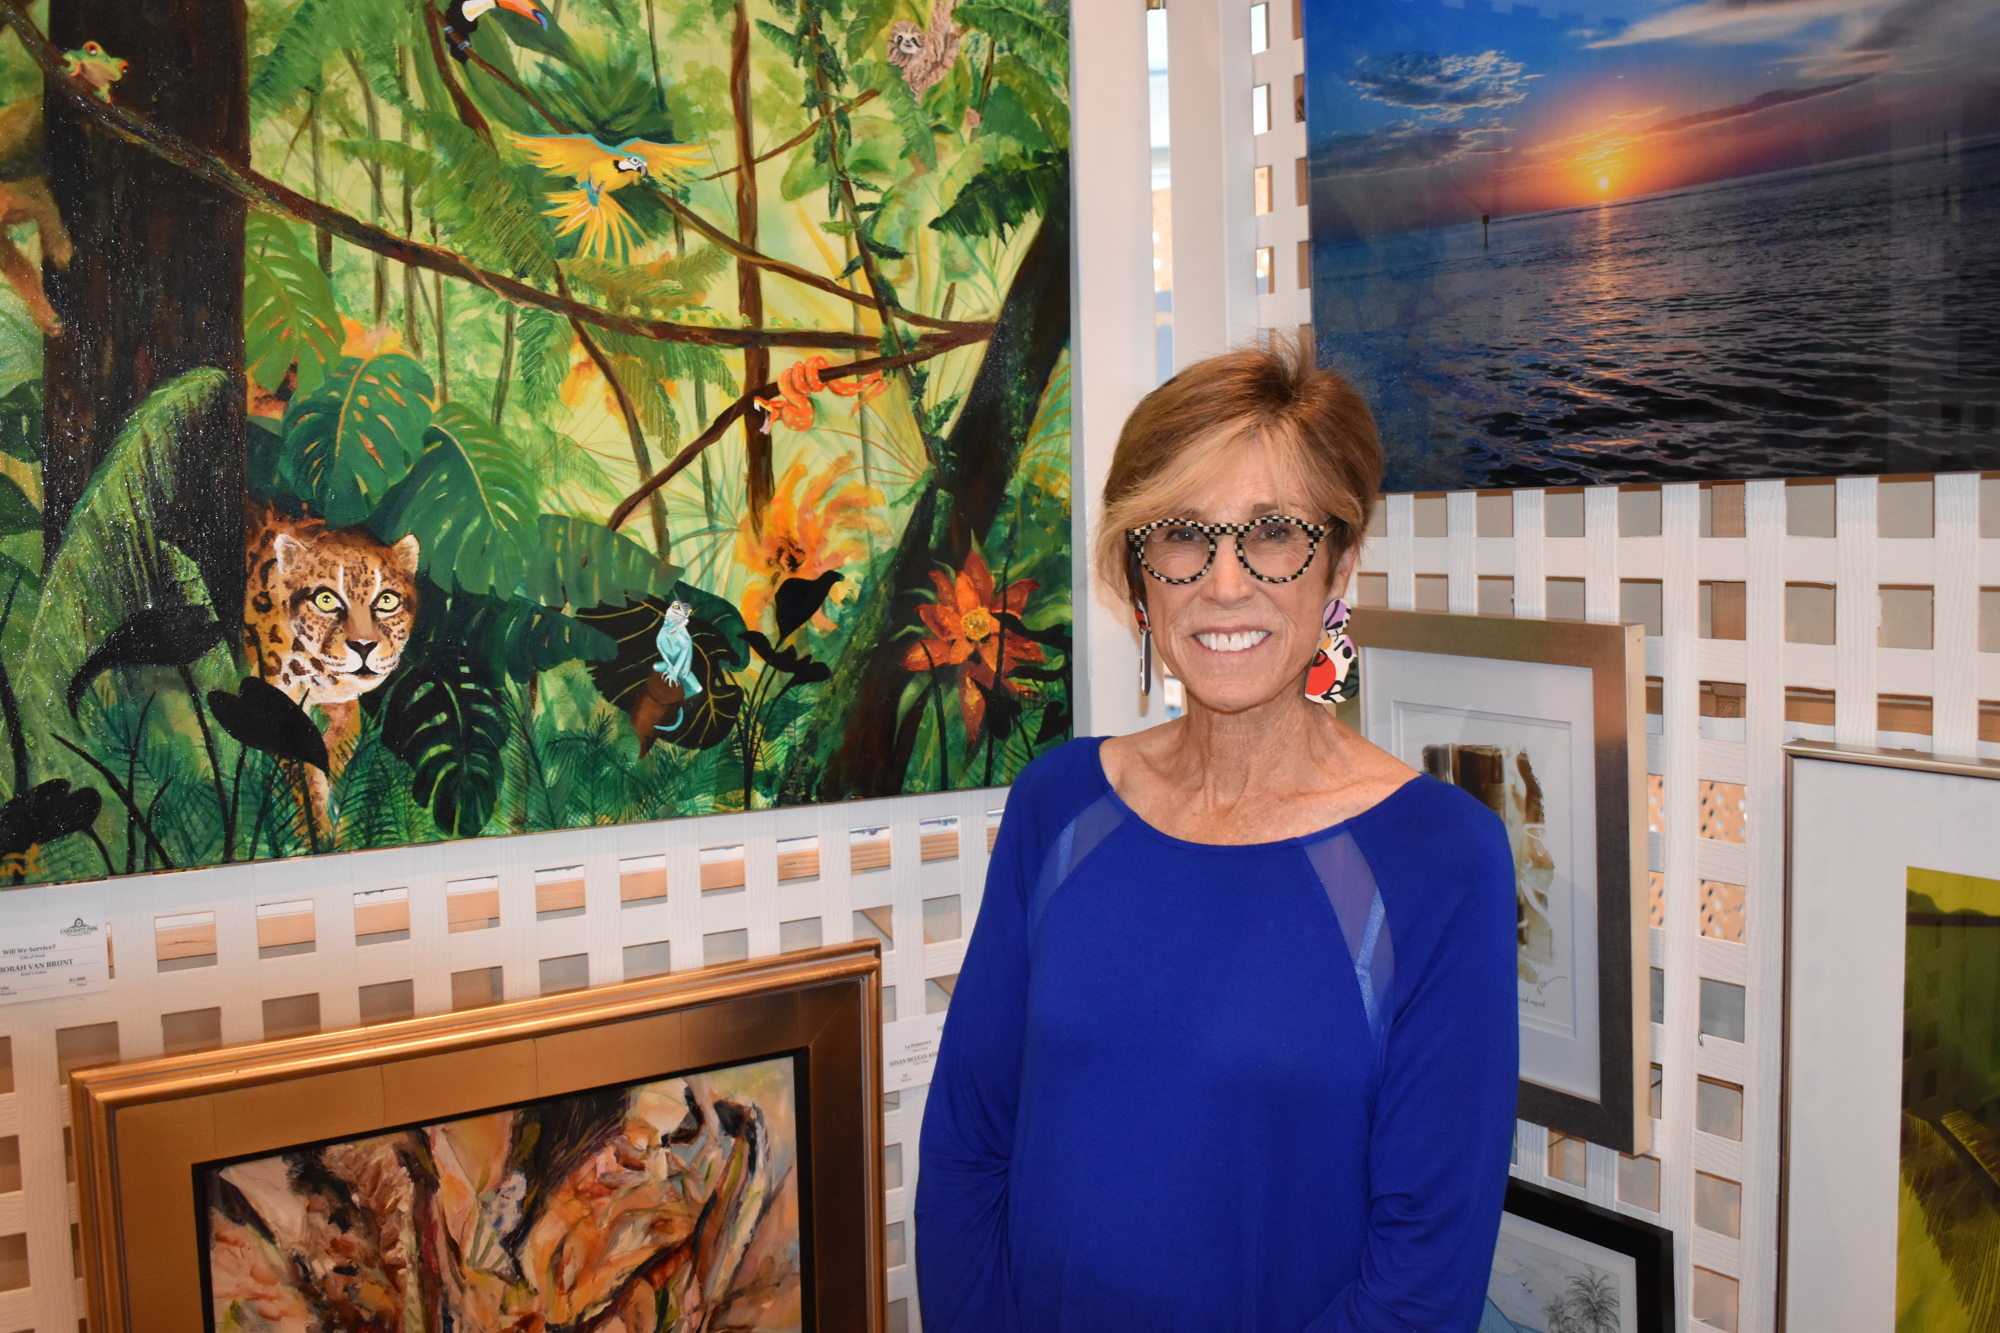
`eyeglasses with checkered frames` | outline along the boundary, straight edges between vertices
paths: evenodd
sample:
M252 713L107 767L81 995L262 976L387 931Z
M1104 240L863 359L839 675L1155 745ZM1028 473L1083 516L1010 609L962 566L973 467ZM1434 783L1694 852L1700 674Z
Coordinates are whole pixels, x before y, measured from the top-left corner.
M1199 582L1212 568L1220 536L1233 536L1238 563L1254 578L1269 584L1282 584L1297 580L1310 568L1320 544L1335 527L1346 532L1346 523L1334 518L1329 525L1314 524L1300 518L1279 514L1235 524L1209 524L1186 519L1163 519L1127 531L1125 535L1133 559L1154 579L1170 585L1185 585ZM1257 570L1248 557L1243 544L1244 537L1257 528L1271 523L1283 523L1296 527L1309 538L1308 548L1296 572L1283 576L1268 575ZM1155 531L1171 526L1201 531L1207 541L1207 556L1201 569L1192 575L1176 578L1163 574L1147 561L1144 551L1146 539Z

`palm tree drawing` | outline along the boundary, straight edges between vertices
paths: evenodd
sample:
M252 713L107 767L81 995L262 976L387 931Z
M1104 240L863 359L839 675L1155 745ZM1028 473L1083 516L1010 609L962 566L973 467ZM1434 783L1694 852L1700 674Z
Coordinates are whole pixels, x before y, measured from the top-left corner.
M1615 1282L1608 1274L1590 1267L1587 1274L1570 1276L1566 1285L1563 1300L1571 1327L1578 1333L1615 1333L1619 1322L1619 1296Z

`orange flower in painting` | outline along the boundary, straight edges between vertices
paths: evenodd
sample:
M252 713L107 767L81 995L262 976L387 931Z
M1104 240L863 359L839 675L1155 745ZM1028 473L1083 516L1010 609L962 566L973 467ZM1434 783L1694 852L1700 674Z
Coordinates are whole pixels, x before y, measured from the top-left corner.
M341 319L344 339L341 355L363 358L400 352L402 348L401 335L391 327L368 328L358 321L343 315Z
M851 457L843 455L806 483L807 469L804 462L794 462L779 479L759 534L747 512L739 523L734 559L752 574L739 605L747 625L758 628L780 584L788 578L811 580L869 554L867 533L890 534L889 525L878 511L885 502L881 491L857 481L841 481L852 469ZM835 583L828 606L850 598L856 585L851 581ZM823 609L811 621L822 632L835 628Z
M592 398L596 399L596 408L614 421L622 423L623 415L616 394L580 338L572 342L569 370L558 391L560 402L573 411L584 410L592 405Z
M999 591L984 559L974 551L954 579L934 570L931 576L939 594L935 604L919 606L919 615L934 637L914 643L902 661L907 670L918 671L960 667L958 683L959 704L969 739L977 739L986 706L982 685L989 691L999 686L1018 693L1018 686L1006 678L1017 665L1045 661L1041 646L1019 634L1005 634L1000 618L1003 612L1018 618L1024 614L1029 595L1040 586L1034 579L1018 580Z

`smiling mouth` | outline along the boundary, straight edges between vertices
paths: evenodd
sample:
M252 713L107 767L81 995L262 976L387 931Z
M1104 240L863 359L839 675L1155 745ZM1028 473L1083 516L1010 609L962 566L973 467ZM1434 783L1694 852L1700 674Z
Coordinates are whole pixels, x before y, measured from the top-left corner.
M1270 636L1270 632L1265 630L1246 630L1229 633L1199 633L1193 636L1202 646L1212 651L1226 653L1242 652L1255 647Z

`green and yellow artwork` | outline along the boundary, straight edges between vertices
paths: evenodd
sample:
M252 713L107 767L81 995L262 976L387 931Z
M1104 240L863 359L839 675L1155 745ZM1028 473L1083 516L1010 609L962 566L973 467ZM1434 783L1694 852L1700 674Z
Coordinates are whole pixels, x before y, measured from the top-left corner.
M1896 1304L1898 1333L1989 1333L2000 1328L2000 880L1911 867L1907 873L1906 975Z
M1003 783L1071 731L1067 0L49 0L0 3L0 759L0 881L20 884Z

